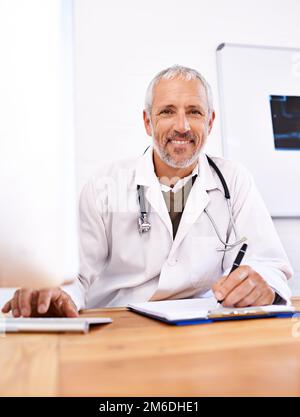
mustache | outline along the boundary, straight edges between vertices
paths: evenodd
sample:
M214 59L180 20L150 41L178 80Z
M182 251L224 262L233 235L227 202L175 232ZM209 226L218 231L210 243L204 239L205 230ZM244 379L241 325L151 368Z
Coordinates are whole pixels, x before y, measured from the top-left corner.
M189 131L184 133L180 133L180 132L175 131L173 132L167 136L166 141L167 142L173 140L188 140L196 142L197 138L197 136L193 134L193 133Z

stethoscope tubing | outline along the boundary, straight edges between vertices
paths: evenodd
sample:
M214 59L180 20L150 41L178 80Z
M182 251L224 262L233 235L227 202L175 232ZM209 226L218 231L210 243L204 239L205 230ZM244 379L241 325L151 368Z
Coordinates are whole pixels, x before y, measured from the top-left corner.
M140 216L138 220L138 227L140 234L147 232L151 229L151 223L149 222L147 208L146 210L145 197L144 186L140 185L137 185L137 190L138 198L140 209ZM231 197L229 191L226 181L223 175L220 170L215 163L210 157L206 155L209 164L215 171L222 185L228 209L230 220L234 233L237 239L237 232L235 224L233 217L231 205L230 201ZM218 238L224 247L225 248L218 248L217 251L223 251L225 252L234 248L247 240L246 236L238 239L233 243L228 243L223 240L220 234L217 226L215 222L209 212L205 209L204 211L207 215L216 233ZM145 153L149 147L143 152ZM193 182L194 184L194 177Z

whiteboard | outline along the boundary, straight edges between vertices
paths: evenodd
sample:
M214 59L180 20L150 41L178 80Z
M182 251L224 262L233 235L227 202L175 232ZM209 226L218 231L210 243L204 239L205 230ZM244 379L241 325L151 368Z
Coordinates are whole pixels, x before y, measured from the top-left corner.
M217 66L221 116L222 140L224 157L240 162L248 168L254 177L257 186L272 216L277 217L291 217L300 215L300 49L229 44L221 44L217 50Z

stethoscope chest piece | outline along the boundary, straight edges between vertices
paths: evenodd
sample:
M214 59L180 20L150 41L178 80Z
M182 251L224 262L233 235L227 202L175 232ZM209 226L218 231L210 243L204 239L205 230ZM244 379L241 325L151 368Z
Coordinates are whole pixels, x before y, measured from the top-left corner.
M149 232L151 228L151 225L149 221L148 222L147 214L145 213L141 213L141 215L138 219L138 230L141 235L144 233Z

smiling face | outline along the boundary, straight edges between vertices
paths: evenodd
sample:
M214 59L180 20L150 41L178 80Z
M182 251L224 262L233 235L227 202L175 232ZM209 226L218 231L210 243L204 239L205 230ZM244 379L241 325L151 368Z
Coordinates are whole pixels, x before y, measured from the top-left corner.
M153 99L150 117L144 110L144 123L148 135L153 137L154 152L165 165L174 168L185 168L195 165L202 147L211 130L215 115L209 113L207 98L205 88L199 79L187 80L179 78L172 79L162 79L158 81L153 90Z

